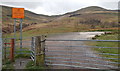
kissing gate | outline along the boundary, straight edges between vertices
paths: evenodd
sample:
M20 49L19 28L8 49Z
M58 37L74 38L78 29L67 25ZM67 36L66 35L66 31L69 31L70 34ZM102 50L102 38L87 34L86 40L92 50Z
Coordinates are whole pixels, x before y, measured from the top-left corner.
M105 47L89 46L84 43L91 42L105 42L103 43L112 42L120 42L119 40L76 40L60 39L46 38L45 40L44 36L38 36L33 38L32 39L32 46L33 44L32 50L33 50L31 54L32 56L31 55L32 60L34 60L35 61L37 65L44 65L51 66L51 68L56 69L117 69L119 64L120 64L119 62L118 55L120 54L106 53L105 52L104 53L104 49L111 50L118 50L118 47ZM99 51L94 51L96 50L100 50L98 49L102 49L103 51L97 52Z

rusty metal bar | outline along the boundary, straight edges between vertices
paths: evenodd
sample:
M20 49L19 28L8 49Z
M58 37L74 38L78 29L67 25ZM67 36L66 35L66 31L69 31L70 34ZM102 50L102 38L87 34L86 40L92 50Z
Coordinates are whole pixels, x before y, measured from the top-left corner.
M11 39L11 43L10 54L10 59L13 63L14 59L14 39Z

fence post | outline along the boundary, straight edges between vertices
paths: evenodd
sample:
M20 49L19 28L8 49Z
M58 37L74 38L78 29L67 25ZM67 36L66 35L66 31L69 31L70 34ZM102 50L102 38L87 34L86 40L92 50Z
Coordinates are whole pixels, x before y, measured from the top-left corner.
M45 62L44 57L45 59L44 48L44 43L43 45L44 40L43 36L36 36L35 39L35 49L36 55L35 53L36 57L35 55L36 59L34 60L37 62L35 62L37 66L44 66L45 64L44 65Z
M45 37L47 36L43 35L41 37L41 47L42 51L41 52L43 60L42 58L43 61L44 66L45 64Z
M10 59L13 63L14 59L14 39L11 39L11 43L10 54Z

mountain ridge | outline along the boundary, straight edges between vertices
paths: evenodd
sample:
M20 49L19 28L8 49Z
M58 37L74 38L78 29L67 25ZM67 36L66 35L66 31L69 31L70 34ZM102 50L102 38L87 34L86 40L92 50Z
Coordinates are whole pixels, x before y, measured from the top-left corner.
M104 11L119 11L117 10L105 9L105 8L98 6L87 6L89 7L85 7L74 11L70 11L73 12L80 11L84 11L88 10L97 9L92 11L96 11L101 11L99 10ZM51 15L51 16L43 14L38 14L34 12L32 12L28 10L25 11L28 11L34 14L41 16L54 17L64 15L66 14L71 12L67 12L65 14L55 15ZM5 7L14 8L9 6L0 5L0 7L3 6L1 7ZM17 7L16 6L16 8L17 8Z
M97 28L96 26L98 25L94 23L96 23L100 24L101 22L102 26L103 27L107 27L109 23L113 23L114 21L115 25L113 26L116 26L118 11L116 10L108 10L104 8L96 6L91 6L89 7L83 8L75 11L66 13L61 15L56 15L50 16L41 14L37 14L27 10L25 10L25 17L23 23L23 31L31 30L36 29L43 28L47 28L49 26L53 26L57 28L58 27L65 27L65 28L69 26L69 27L73 27L74 24L79 23L83 26L83 25L86 26L84 25L88 26L88 25L92 27L92 28L96 27ZM13 7L3 6L2 7L2 14L3 18L2 16L3 23L2 21L3 25L2 24L3 28L3 32L6 33L12 33L13 31L13 27L14 25L12 24L14 20L11 17L11 12L12 14L11 9ZM19 22L17 22L17 28L18 26L17 30L19 30ZM107 25L106 26L102 25L106 22L107 22ZM8 27L10 26L11 26L11 29L10 27L8 31ZM94 24L94 27L93 26Z

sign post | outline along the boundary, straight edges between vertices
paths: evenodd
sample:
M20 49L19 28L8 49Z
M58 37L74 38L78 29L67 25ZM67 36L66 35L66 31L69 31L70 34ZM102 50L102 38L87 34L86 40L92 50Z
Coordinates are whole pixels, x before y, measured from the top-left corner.
M12 18L14 18L14 38L16 42L16 19L20 19L20 51L22 48L22 20L24 17L24 8L12 8ZM15 48L15 45L14 46Z
M22 19L20 19L20 49L22 49Z

